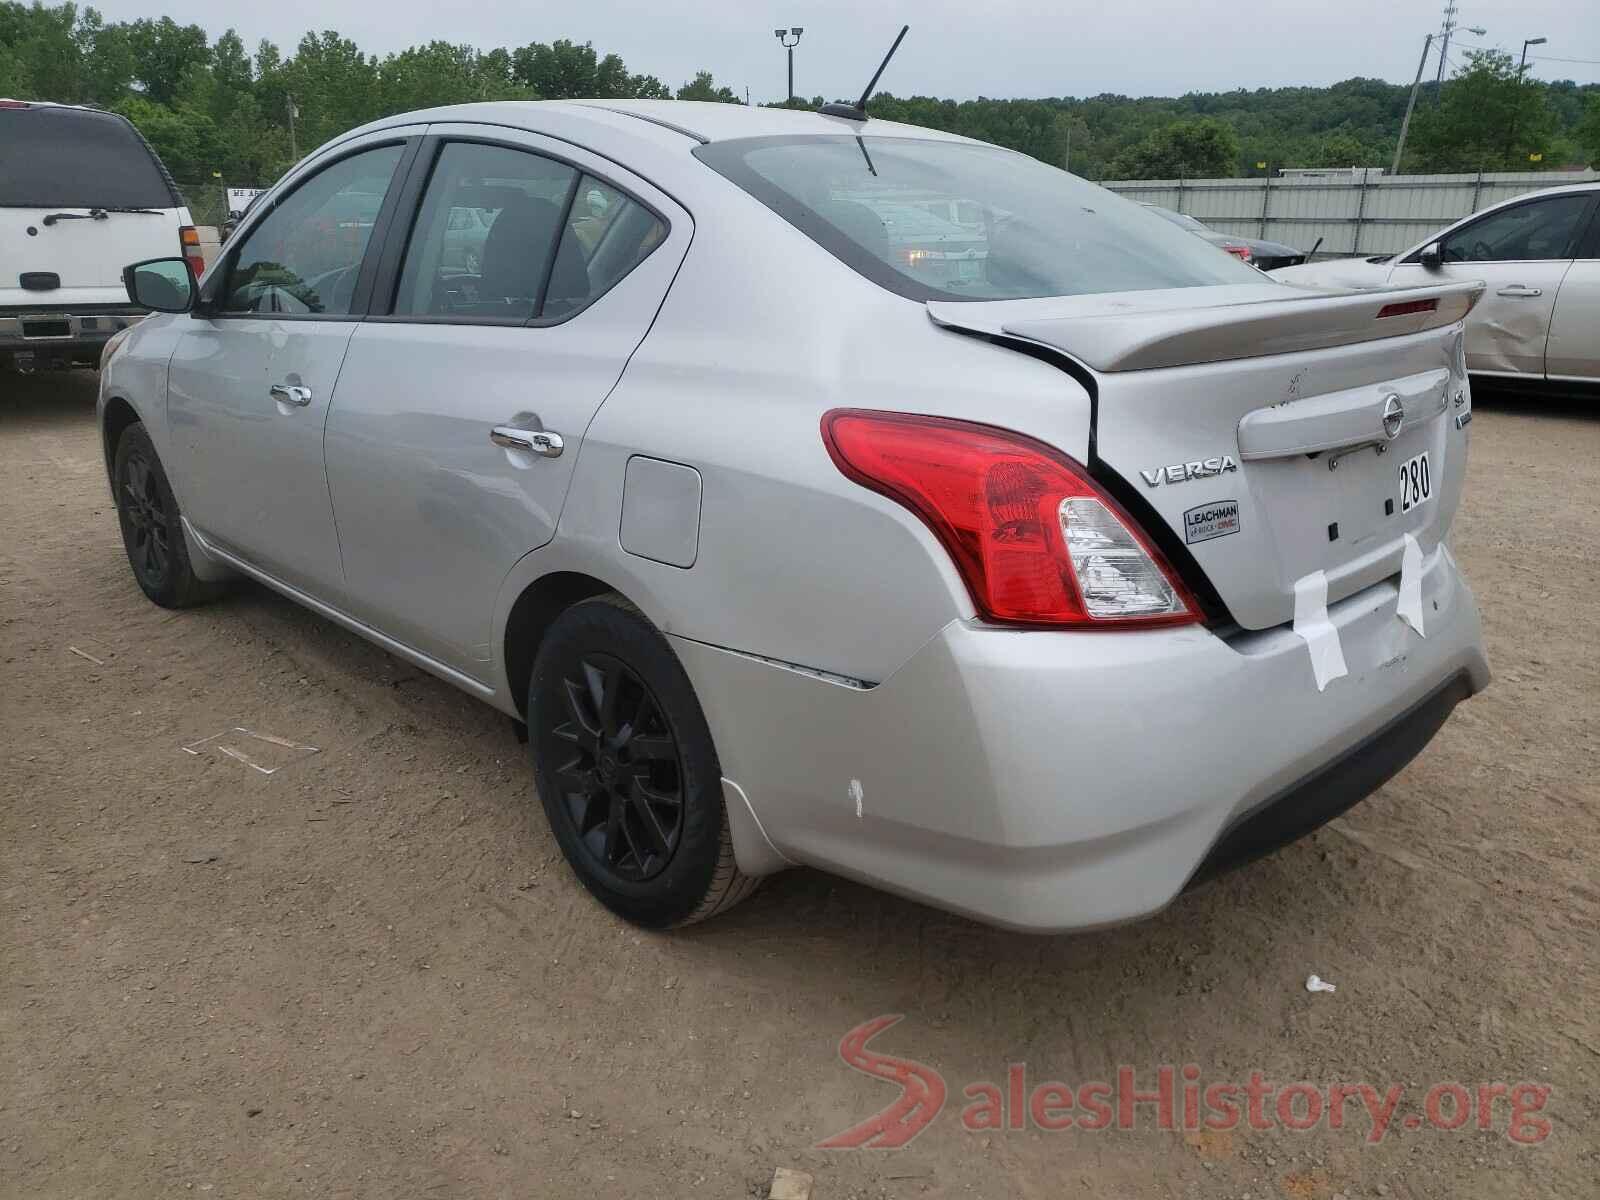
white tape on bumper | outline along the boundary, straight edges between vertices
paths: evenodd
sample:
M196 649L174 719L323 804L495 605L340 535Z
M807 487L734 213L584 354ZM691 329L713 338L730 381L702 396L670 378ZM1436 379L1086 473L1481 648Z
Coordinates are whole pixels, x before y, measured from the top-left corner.
M1318 691L1324 690L1329 682L1348 673L1337 628L1332 624L1327 611L1327 582L1325 573L1319 570L1297 580L1294 586L1295 600L1293 631L1307 643Z
M1423 556L1420 546L1412 534L1404 534L1404 544L1397 610L1397 615L1414 629L1419 636L1425 636L1421 593L1423 569Z

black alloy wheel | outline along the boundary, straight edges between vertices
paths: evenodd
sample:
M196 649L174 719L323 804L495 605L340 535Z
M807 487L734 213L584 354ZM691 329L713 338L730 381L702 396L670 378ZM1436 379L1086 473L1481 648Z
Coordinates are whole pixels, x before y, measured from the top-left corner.
M177 533L172 527L159 484L157 471L148 455L141 446L125 457L119 473L117 495L125 542L131 565L139 581L148 590L161 590L168 581L172 567L172 542Z
M123 429L113 452L111 475L118 520L131 570L140 588L152 602L167 608L181 608L203 603L220 595L225 585L197 577L190 559L180 509L152 440L143 424L136 422Z
M655 696L635 672L610 655L595 653L580 658L576 670L561 677L567 719L550 730L549 737L567 743L567 759L555 768L563 810L584 849L602 871L630 884L649 880L664 871L681 841L684 820L683 771L680 750Z
M707 721L686 671L664 635L633 605L616 594L601 594L576 603L556 617L542 636L528 683L526 711L537 792L554 837L575 874L598 900L627 920L655 929L687 925L725 911L752 893L760 881L739 871L723 788L722 771Z

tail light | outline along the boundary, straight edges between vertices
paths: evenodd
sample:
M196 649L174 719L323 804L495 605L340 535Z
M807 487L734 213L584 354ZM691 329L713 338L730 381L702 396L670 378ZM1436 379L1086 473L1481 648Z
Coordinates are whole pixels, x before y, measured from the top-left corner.
M0 109L13 110L24 110L30 108L30 104L26 102L6 99L8 100L0 100Z
M848 478L909 508L930 528L951 555L980 613L991 621L1038 626L1096 628L1185 624L1200 620L1198 604L1132 519L1073 460L1048 446L1010 431L927 416L835 409L823 417L822 436L833 461Z
M199 231L195 226L182 226L180 230L180 243L182 255L186 261L195 280L198 281L204 272L206 266L201 248Z
M1248 264L1253 263L1253 256L1249 247L1239 243L1228 242L1222 244L1221 248Z

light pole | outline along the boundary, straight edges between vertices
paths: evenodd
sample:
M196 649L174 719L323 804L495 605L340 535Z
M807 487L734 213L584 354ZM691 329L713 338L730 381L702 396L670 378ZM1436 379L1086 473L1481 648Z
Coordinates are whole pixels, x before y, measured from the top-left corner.
M1524 40L1517 78L1517 85L1506 148L1506 155L1508 160L1513 150L1523 94L1521 89L1525 79L1527 52L1529 46L1546 44L1547 38L1543 36Z
M1542 36L1534 38L1525 39L1522 49L1521 58L1519 65L1519 80L1526 68L1527 52L1529 46L1546 44L1548 39Z
M787 99L792 101L794 97L793 70L793 50L798 43L803 32L803 27L793 27L787 30L780 28L774 30L775 35L783 46L787 49L788 67L788 84ZM793 41L789 40L792 35Z

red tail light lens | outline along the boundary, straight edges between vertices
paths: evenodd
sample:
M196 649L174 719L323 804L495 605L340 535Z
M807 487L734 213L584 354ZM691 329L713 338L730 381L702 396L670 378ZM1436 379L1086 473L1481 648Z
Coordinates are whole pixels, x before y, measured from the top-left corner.
M1002 429L933 417L836 409L823 417L822 434L831 457L846 477L903 505L923 520L950 553L980 613L991 621L1038 626L1093 628L1184 624L1199 620L1199 606L1133 520L1068 457L1046 445Z
M1246 263L1253 263L1253 256L1249 246L1236 243L1224 243L1221 248Z
M181 252L186 261L195 280L199 280L206 266L201 248L199 232L195 226L182 226L180 230L180 242Z

